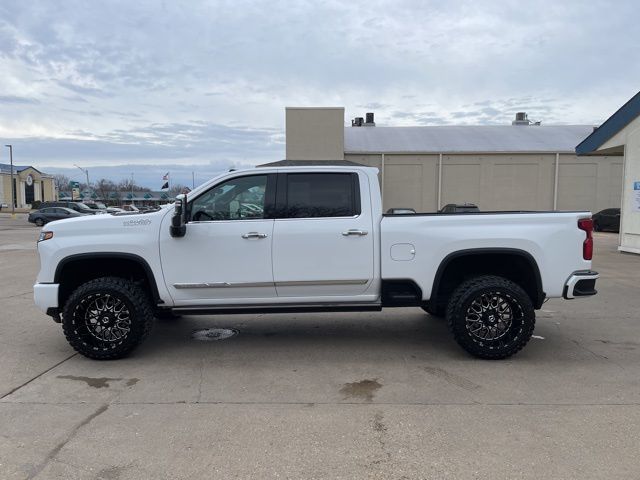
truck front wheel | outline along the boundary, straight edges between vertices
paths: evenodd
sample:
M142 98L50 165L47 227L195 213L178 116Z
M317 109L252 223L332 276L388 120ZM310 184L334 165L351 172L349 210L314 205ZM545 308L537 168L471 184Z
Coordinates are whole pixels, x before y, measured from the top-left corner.
M104 360L121 358L127 355L143 341L150 331L153 324L153 313L147 294L135 283L118 277L103 277L86 282L77 288L68 299L62 312L62 325L65 336L72 347L81 354L92 359Z
M458 344L468 352L477 357L487 359L503 359L515 354L525 346L530 339L535 326L535 313L531 300L523 289L515 283L502 277L486 275L477 277L464 282L457 287L450 299L446 315L449 328Z

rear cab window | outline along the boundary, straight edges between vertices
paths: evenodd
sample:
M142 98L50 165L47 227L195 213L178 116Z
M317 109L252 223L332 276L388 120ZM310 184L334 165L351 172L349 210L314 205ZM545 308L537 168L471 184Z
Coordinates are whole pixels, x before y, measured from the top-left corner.
M339 217L352 217L360 215L361 211L358 174L350 172L310 172L308 173L292 173L280 174L278 179L277 210L279 218L316 218Z

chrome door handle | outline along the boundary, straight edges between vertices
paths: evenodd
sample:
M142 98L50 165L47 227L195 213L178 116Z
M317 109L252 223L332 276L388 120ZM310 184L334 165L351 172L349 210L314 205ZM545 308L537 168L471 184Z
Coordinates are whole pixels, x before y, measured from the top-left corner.
M262 239L267 237L268 235L264 233L254 232L249 232L241 235L243 239L255 238L259 238Z
M369 233L365 230L355 229L350 229L346 231L341 232L343 236L364 236L368 234Z

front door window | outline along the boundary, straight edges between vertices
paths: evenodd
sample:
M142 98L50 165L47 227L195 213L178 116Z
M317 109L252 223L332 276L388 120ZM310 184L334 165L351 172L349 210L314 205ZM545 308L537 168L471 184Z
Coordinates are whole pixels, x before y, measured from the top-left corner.
M194 222L209 221L234 220L265 219L265 196L267 184L267 175L254 175L235 178L216 186L198 197L190 205L190 220Z

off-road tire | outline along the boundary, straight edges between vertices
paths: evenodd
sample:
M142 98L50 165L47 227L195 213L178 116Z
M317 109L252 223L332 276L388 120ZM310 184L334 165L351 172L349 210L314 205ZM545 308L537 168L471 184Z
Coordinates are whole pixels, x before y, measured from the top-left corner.
M121 358L126 356L134 350L149 334L153 325L154 317L148 295L134 282L116 277L103 277L86 282L78 287L71 295L66 302L62 313L62 323L63 331L69 343L76 351L89 358L100 360L108 360ZM103 299L113 299L125 307L129 317L128 332L120 338L106 341L95 337L95 324L89 325L96 318L88 313L90 306ZM118 315L107 311L104 315Z
M512 356L523 348L530 339L535 327L535 313L531 300L524 290L517 284L502 277L487 275L467 280L458 286L450 298L446 314L448 326L458 344L470 354L483 359L502 359ZM488 310L482 314L491 319L479 322L473 319L480 318L471 307L477 308L488 298L498 298L505 303L495 302L501 305L507 304L506 309L512 313L508 328L504 327L504 333L498 338L483 339L472 332L476 326L490 324L495 330L499 327L492 321L492 310ZM485 331L492 332L488 327L483 327L480 332ZM501 322L502 326L507 322Z
M38 218L34 221L34 222L36 226L40 227L44 226L45 222L42 219Z

